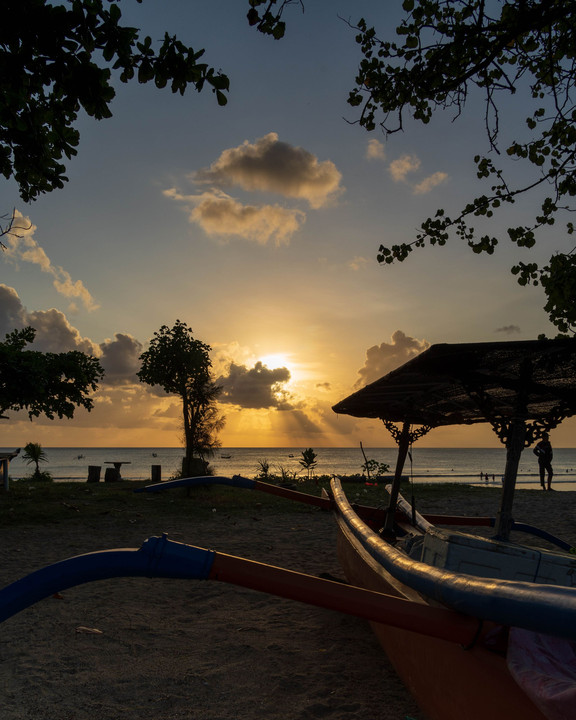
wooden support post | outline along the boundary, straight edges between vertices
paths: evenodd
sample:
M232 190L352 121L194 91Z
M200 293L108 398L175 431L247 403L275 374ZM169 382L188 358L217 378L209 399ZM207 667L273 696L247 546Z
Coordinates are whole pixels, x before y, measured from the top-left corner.
M161 465L152 465L151 468L151 479L152 483L160 483L161 481Z
M394 520L402 476L404 466L410 443L410 422L404 422L401 432L398 438L398 453L394 477L390 494L390 500L386 515L386 520L384 528L384 532L388 534L393 534L394 530Z
M3 480L4 490L7 491L9 490L9 463L8 458L4 458L1 460L1 464Z
M507 452L500 509L497 515L496 532L496 539L508 542L513 519L512 511L516 480L521 455L524 448L526 433L526 421L522 418L514 418L511 423L507 446Z

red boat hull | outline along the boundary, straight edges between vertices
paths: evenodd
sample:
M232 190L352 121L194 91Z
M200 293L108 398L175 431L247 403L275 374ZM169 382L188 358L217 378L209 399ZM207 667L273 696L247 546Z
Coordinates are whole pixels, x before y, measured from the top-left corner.
M486 648L481 639L469 649L446 641L372 622L373 629L396 671L429 720L509 720L516 717L525 720L546 720L545 716L522 691L509 672L503 656ZM371 558L349 531L339 516L338 551L339 560L349 582L358 586L408 599L424 604L424 600L415 592L399 583Z

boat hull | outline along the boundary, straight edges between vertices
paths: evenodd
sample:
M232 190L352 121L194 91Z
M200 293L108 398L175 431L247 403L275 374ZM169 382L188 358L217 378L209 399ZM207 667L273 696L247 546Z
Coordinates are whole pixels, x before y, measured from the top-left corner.
M545 716L523 692L509 672L503 656L486 648L481 642L466 649L456 644L378 623L371 622L373 629L396 671L429 720L482 720L509 720L516 717L525 720L545 720ZM341 517L337 515L338 525L338 557L347 579L352 584L425 604L424 600L414 591L396 580L369 555Z

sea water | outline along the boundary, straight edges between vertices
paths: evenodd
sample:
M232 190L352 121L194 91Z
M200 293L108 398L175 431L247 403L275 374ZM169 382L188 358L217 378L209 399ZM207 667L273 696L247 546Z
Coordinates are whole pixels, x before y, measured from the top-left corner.
M41 468L50 472L56 481L87 481L88 466L100 466L102 481L107 467L112 467L112 462L122 462L121 471L122 478L128 480L150 480L153 465L160 465L162 481L178 473L183 455L183 448L70 448L44 447L48 462L41 463ZM407 459L403 473L417 482L453 482L479 484L500 484L505 465L505 448L419 448L415 446ZM280 475L283 471L290 475L300 473L305 476L306 472L299 462L304 448L221 448L214 455L210 462L215 474L229 476L237 474L254 478L261 470L261 463L267 462L272 473ZM360 448L351 448L314 448L318 458L313 474L338 475L361 474L364 461ZM553 483L556 490L576 490L576 449L555 448L553 464L555 474ZM519 487L539 487L538 462L529 448L523 453L519 468L517 483ZM390 465L390 475L394 471L396 456L395 448L364 448L367 458ZM23 460L22 453L10 463L10 477L15 480L30 475L34 468ZM13 452L15 448L0 448L0 452Z

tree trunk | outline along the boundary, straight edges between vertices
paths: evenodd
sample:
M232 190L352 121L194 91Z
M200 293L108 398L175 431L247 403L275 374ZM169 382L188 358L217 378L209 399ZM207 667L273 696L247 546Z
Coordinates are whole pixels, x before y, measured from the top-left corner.
M195 431L196 415L194 406L187 397L183 397L184 434L185 440L185 455L182 461L182 477L194 477L203 476L207 474L208 463L196 455Z
M184 429L185 455L182 460L182 477L191 477L195 476L193 472L193 438L191 429L189 403L188 398L183 394L183 421Z
M208 463L203 459L196 457L192 457L190 458L184 457L182 461L182 477L195 477L207 475L207 471Z

